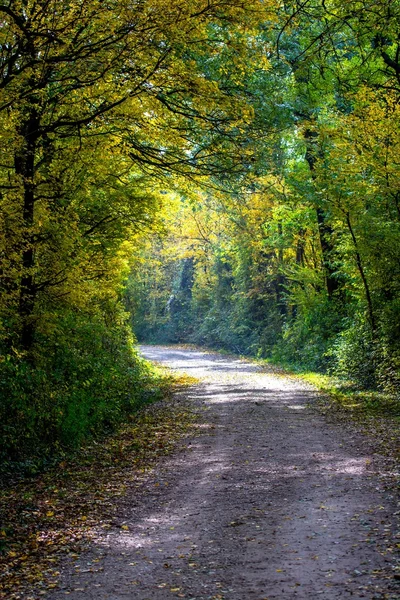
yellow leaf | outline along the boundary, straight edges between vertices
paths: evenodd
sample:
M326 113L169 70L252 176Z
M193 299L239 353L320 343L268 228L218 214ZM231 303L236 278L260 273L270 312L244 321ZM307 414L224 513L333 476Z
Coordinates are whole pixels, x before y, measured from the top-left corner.
M125 530L129 530L129 526L127 525L123 525L122 524L121 529Z

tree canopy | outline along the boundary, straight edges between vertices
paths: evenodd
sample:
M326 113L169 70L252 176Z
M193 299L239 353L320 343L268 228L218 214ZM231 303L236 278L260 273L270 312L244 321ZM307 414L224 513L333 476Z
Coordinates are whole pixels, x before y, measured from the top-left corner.
M269 51L270 68L246 81L255 108L255 121L264 135L250 142L254 160L252 171L227 194L202 192L195 202L184 195L168 239L153 241L153 249L144 248L144 257L155 256L157 268L147 276L134 271L131 296L138 298L135 327L139 336L206 343L335 372L366 388L376 386L394 393L399 383L399 199L397 162L399 87L399 6L397 2L323 2L287 3L276 8L277 19L263 28L262 42ZM189 287L183 276L189 260L193 266ZM143 296L151 289L152 303L146 303Z
M132 409L132 393L127 389L145 377L132 350L126 310L138 338L207 343L333 371L362 385L397 393L400 365L399 306L400 192L398 170L400 75L400 7L398 1L337 0L235 2L228 0L192 0L172 3L161 0L46 0L10 0L0 5L0 262L0 344L3 358L1 376L6 396L0 415L7 430L6 453L18 455L20 446L43 438L49 448L72 439L111 425ZM17 428L25 441L19 445Z

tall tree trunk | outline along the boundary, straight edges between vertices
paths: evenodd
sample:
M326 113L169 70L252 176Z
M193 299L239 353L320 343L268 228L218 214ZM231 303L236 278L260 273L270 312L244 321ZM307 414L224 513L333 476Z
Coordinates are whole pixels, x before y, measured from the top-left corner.
M282 316L286 316L287 312L287 308L284 296L285 289L286 279L282 271L283 266L284 262L284 254L282 246L282 236L283 234L282 223L280 220L278 223L278 230L280 241L278 252L278 265L276 283L276 294L278 311Z
M33 317L36 293L33 273L35 262L35 256L33 234L35 199L35 188L34 184L35 168L35 156L39 131L40 120L36 110L32 108L20 128L20 133L24 141L22 148L15 155L15 173L21 177L23 193L23 203L22 212L23 222L22 251L22 273L20 282L19 305L19 313L21 321L21 328L20 341L22 349L28 352L32 349L34 333L34 324Z
M316 212L319 234L322 257L322 261L325 273L326 287L329 299L339 289L339 284L335 276L332 264L332 258L335 249L332 241L333 237L333 231L327 220L325 213L320 207L316 206ZM315 179L315 170L316 156L314 150L316 139L318 135L317 132L307 129L304 134L304 138L306 142L306 151L305 158L309 166L312 178Z
M326 288L330 299L338 289L339 285L334 273L334 269L332 267L332 256L334 252L334 246L332 242L333 236L333 230L327 221L324 211L317 206L316 211L320 242L322 254L322 259L325 272Z
M369 319L372 331L374 332L376 329L376 322L372 299L368 282L362 262L357 241L354 230L352 226L350 216L348 212L346 215L346 220L351 237L353 242L354 248L357 267L362 281L365 293L367 303Z

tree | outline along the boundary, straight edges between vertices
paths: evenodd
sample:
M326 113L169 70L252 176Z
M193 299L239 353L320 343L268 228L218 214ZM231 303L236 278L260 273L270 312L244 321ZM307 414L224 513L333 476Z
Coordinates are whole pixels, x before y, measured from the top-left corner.
M223 86L229 80L221 75L221 61L212 67L212 57L230 34L235 39L236 63L244 66L249 36L264 8L261 2L249 10L232 2L204 2L197 0L171 5L161 0L105 3L100 0L71 2L33 1L1 4L3 24L0 34L2 149L1 179L4 245L3 250L3 305L9 332L9 342L15 344L17 330L21 349L31 351L39 318L39 304L46 295L50 301L69 293L65 288L73 267L80 259L87 239L109 239L117 234L122 241L129 223L150 218L149 205L134 189L140 173L161 174L207 175L223 168L215 157L225 156L223 167L236 170L241 162L230 149L236 124L246 122L246 101L234 90ZM122 217L117 198L124 194L126 199ZM104 201L92 202L102 196Z
M275 19L264 24L261 36L267 50L270 68L243 78L243 89L251 101L261 136L242 141L251 165L245 177L237 177L225 195L210 193L186 220L198 227L186 241L195 260L192 309L198 340L206 330L205 341L270 354L316 368L336 368L357 380L360 385L398 386L399 376L399 317L398 160L399 47L400 7L396 1L352 1L345 4L326 0L310 3L288 2L276 8ZM184 244L178 228L175 239Z

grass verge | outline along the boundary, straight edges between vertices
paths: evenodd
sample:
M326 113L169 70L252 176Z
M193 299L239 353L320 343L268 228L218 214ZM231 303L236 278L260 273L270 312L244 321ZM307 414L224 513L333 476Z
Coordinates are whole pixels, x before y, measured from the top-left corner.
M297 378L311 385L322 393L316 399L316 404L319 410L344 424L352 424L358 428L360 432L368 436L373 443L375 452L391 459L394 464L400 465L400 401L398 397L378 391L370 390L360 390L351 382L346 381L324 374L309 371L298 365L291 365L263 360L259 363L265 365L285 376Z

